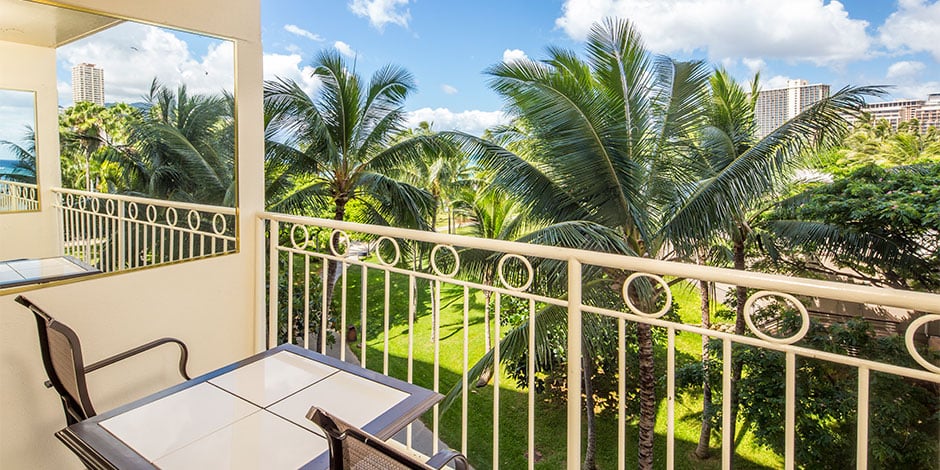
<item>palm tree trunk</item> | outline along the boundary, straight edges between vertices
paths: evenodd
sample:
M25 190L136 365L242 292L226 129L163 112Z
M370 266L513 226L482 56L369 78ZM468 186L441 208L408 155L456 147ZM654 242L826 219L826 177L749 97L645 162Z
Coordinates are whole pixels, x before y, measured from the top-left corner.
M706 336L702 336L702 364L703 380L702 384L703 388L703 408L700 434L698 443L694 451L695 458L706 459L710 456L710 445L712 406L712 401L709 376L708 345L709 338ZM710 328L710 300L709 283L706 281L700 281L701 299L701 319L703 328Z
M731 401L731 412L730 421L732 442L721 444L731 446L733 457L735 449L736 421L738 410L738 403L737 384L740 380L742 375L743 364L732 354ZM735 335L743 335L745 331L746 325L744 318L744 306L747 300L747 289L743 286L737 286L735 290L736 296L736 312ZM733 244L733 257L734 269L742 270L746 270L745 253L744 231L739 228ZM733 458L731 464L733 468Z
M638 426L638 467L642 470L653 470L653 455L654 433L656 413L653 343L651 329L649 324L637 323L637 331L639 374L640 414Z
M595 403L593 389L592 378L594 374L594 362L591 354L586 352L582 357L582 374L585 398L585 405L587 432L587 440L584 459L582 467L583 470L597 470L596 459L596 432Z

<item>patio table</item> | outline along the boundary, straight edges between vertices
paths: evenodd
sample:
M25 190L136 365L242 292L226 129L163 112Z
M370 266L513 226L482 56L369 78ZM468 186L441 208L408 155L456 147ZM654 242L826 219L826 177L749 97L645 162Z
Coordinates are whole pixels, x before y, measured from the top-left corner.
M419 417L444 397L440 394L294 345L285 344L73 425L55 433L58 438L92 468L144 468L323 469L328 468L328 444L320 429L304 417L308 410L314 404L385 441Z

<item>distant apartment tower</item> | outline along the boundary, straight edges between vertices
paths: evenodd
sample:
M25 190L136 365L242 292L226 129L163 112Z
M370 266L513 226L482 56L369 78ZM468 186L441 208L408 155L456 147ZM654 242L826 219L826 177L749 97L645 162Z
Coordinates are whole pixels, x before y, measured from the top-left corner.
M104 74L103 69L95 67L95 64L82 63L72 67L72 80L73 100L75 103L82 102L91 102L100 105L104 105Z
M940 128L940 93L932 93L924 100L914 100L908 99L866 104L861 110L870 115L874 122L884 120L888 122L893 130L897 130L900 123L916 119L919 125L919 131L923 133L931 127Z
M760 91L756 104L755 114L758 127L759 138L765 136L788 120L794 117L815 103L829 96L831 86L823 84L809 85L806 80L788 80L786 88L774 89Z

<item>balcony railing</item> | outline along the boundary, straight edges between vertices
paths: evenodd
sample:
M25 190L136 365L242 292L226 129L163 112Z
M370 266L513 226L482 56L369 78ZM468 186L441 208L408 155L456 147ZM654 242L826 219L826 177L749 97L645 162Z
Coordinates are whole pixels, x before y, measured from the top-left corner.
M616 441L610 435L602 446L615 446L620 469L636 458L627 440L628 407L625 378L635 363L628 362L628 328L644 323L658 332L657 346L666 350L656 358L656 370L665 374L665 421L656 427L665 429L665 451L657 465L672 469L676 462L677 339L680 335L717 342L721 379L713 384L725 398L732 395L732 350L751 349L781 353L785 386L779 398L784 403L785 440L780 464L789 469L796 466L797 367L817 360L854 370L857 381L844 384L857 394L856 468L869 467L870 387L874 378L885 374L932 385L940 384L940 367L923 357L915 346L928 323L940 320L940 295L909 292L544 246L282 215L268 213L259 220L258 235L269 240L258 254L259 264L266 264L267 276L259 276L259 288L267 292L266 318L259 318L260 341L270 347L286 341L317 349L336 347L342 357L355 352L361 365L447 393L456 381L461 389L449 412L451 422L459 422L459 433L446 436L450 445L479 461L481 448L494 469L519 455L501 451L511 437L500 435L508 420L526 419L525 448L525 465L534 469L536 444L542 399L536 396L536 354L527 353L513 367L524 368L527 411L501 409L501 396L518 393L502 387L507 367L500 361L514 341L530 353L549 333L539 323L551 312L561 315L567 358L579 358L590 326L605 321L616 340ZM820 300L857 303L905 309L919 315L905 331L907 352L919 366L907 367L818 350L795 344L807 334L810 319L805 305ZM673 302L670 290L686 281L697 287L700 281L750 289L746 307L748 331L741 335L664 318ZM582 361L567 360L564 370L567 397L564 428L547 432L567 433L564 453L568 469L579 469L582 452ZM500 366L492 375L492 409L481 410L467 372L486 353ZM799 316L787 337L760 328L780 322L758 319L771 305L785 305ZM721 400L721 464L728 469L732 460L731 400ZM493 345L489 351L467 333L478 324L492 297ZM603 304L590 300L596 287L587 283L597 278L618 279L617 298ZM471 434L470 414L492 415L492 438ZM430 420L436 452L443 410L437 405ZM514 326L507 319L510 304L523 313ZM360 334L354 342L346 333L349 326L357 326ZM330 296L323 295L335 281L336 290L329 309ZM503 337L512 326L525 337ZM491 267L490 276L478 275L481 263ZM450 312L448 323L442 326L442 310ZM647 292L657 301L642 301ZM536 278L554 272L553 279Z
M0 212L13 212L38 210L39 206L38 193L38 188L36 184L22 183L11 181L0 180Z
M144 267L212 256L236 251L235 208L204 205L56 188L56 206L60 224L60 254L76 257L107 272Z

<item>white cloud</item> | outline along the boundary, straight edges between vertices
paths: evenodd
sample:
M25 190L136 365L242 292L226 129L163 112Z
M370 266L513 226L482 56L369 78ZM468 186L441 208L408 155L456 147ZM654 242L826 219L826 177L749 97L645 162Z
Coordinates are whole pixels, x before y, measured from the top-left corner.
M908 81L908 82L895 84L895 88L890 90L892 96L901 99L926 99L929 94L940 92L940 81L933 81L921 82Z
M516 61L528 59L528 57L525 52L519 49L506 49L503 53L503 62L507 63L511 63Z
M888 67L886 75L888 79L907 78L912 78L917 76L920 72L924 70L925 66L922 62L914 61L900 61L893 64Z
M342 41L337 41L334 43L334 47L342 54L348 57L354 57L358 54L353 50L350 45Z
M441 87L442 91L446 94L451 95L458 93L458 89L451 85L447 84L442 84Z
M899 9L887 18L882 26L878 28L880 34L879 39L888 48L896 50L905 50L917 52L924 51L929 52L936 60L940 61L940 7L940 2L927 3L923 0L900 0Z
M409 0L352 0L349 4L350 10L359 17L368 17L371 25L382 32L386 24L396 24L407 29L411 17L410 11L407 7Z
M592 25L606 17L628 18L642 34L645 42L654 52L667 53L705 49L711 58L744 57L758 57L811 62L818 65L842 63L867 56L871 41L865 30L868 23L862 20L851 19L840 1L802 0L566 0L561 18L556 19L556 25L574 39L583 40L588 34Z
M27 126L35 130L34 94L30 92L0 89L0 140L5 140L22 146L27 143L23 140L27 133ZM5 145L0 144L0 160L14 160L14 156Z
M185 83L191 94L214 94L223 90L234 91L234 49L231 42L219 40L210 43L204 55L195 58L186 41L180 38L183 34L151 26L132 23L124 23L95 35L59 48L57 52L58 60L68 69L79 63L93 63L104 70L105 94L106 102L139 102L149 90L151 80L155 77L166 86L173 88ZM65 105L71 105L71 92L64 94L60 93L60 102Z
M792 78L785 76L777 75L765 80L762 79L760 83L760 90L767 90L787 88L788 86L788 82Z
M312 95L316 90L320 84L319 80L313 77L313 67L309 66L301 66L302 57L298 54L283 55L281 54L265 54L263 57L263 74L265 80L272 80L276 78L289 79L295 81L308 95Z
M290 33L309 39L314 41L321 42L324 40L322 36L292 24L287 24L284 26L284 30Z
M407 113L407 126L413 128L423 121L433 123L435 130L458 130L479 136L487 129L495 126L509 124L509 118L501 111L489 111L471 110L459 112L454 112L445 108L430 108L426 107Z
M766 66L766 62L764 60L757 58L742 58L742 62L748 69L751 75L753 75L764 70Z

